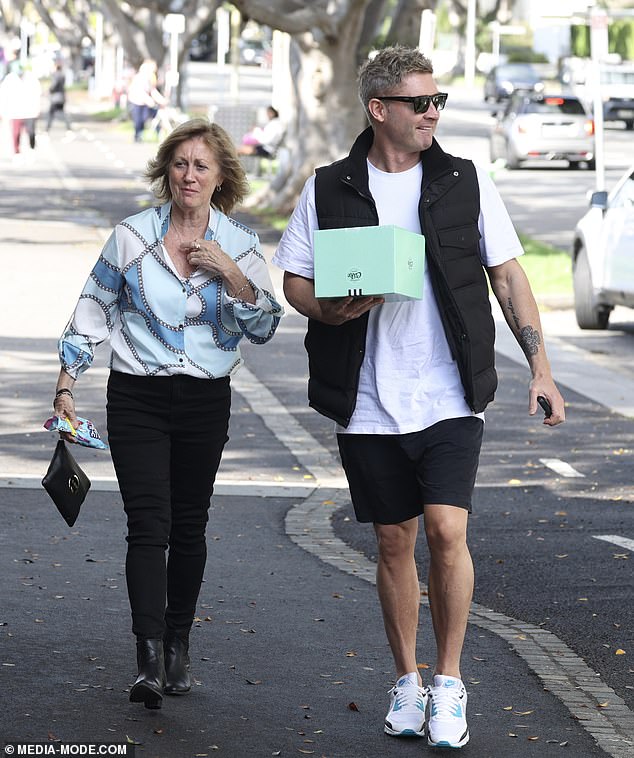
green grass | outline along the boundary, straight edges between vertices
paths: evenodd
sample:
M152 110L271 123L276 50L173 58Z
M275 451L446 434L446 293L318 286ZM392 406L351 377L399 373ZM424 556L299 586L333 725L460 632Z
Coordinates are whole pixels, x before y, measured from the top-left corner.
M533 239L520 233L519 237L526 254L520 258L520 262L526 273L536 298L557 296L568 297L572 296L572 271L571 258L569 254Z

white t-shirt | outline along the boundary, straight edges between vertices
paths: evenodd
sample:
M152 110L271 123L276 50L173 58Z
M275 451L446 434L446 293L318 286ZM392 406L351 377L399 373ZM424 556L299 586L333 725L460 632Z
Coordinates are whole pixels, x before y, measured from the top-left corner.
M337 426L337 433L380 434L403 434L424 429L442 420L473 415L465 400L457 365L450 352L426 266L423 299L419 300L391 302L373 308L369 314L365 356L361 369L356 406L348 427ZM378 210L380 225L393 224L421 234L418 210L422 177L422 162L407 171L395 173L381 172L368 161L369 185ZM489 175L476 166L480 192L480 256L484 266L497 266L524 253L507 211ZM273 258L273 263L285 270L309 279L314 279L312 233L318 227L313 176L307 180L295 210Z

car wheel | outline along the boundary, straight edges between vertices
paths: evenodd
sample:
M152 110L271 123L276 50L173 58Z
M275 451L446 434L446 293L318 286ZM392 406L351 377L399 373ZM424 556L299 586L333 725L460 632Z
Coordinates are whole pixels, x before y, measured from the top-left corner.
M572 170L576 170L580 169L580 161L576 161L571 160L570 162L569 160L569 168Z
M586 252L582 247L578 252L573 267L573 285L575 309L575 314L578 326L582 329L591 329L595 330L606 329L608 324L611 308L598 304L593 291L590 270Z
M506 168L511 169L518 169L520 166L520 162L509 143L507 141L506 148Z
M596 161L595 159L591 159L591 160L586 162L587 171L588 170L596 170Z
M630 119L625 121L625 126L627 130L634 130L634 120L633 120Z

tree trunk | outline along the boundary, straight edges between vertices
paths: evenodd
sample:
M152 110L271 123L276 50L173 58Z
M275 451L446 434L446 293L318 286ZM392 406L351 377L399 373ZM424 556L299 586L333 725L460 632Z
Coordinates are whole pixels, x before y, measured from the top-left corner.
M357 135L367 123L357 90L357 49L359 26L355 24L348 29L342 28L336 41L321 38L318 42L310 32L292 36L290 60L294 118L288 125L285 147L291 153L286 167L275 177L270 186L253 198L251 204L263 204L283 213L291 212L306 180L318 166L325 165L346 155Z

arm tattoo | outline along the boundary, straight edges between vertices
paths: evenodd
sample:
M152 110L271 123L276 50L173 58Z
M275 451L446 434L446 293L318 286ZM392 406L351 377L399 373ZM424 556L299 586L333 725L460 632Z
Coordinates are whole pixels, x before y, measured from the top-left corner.
M534 329L530 324L521 328L519 318L516 313L512 300L510 297L507 301L507 308L510 313L514 324L518 331L518 339L521 347L527 357L537 354L541 343L541 339L538 331Z
M528 325L520 330L519 337L520 344L524 352L527 357L532 356L537 354L541 341L539 334L532 326Z

